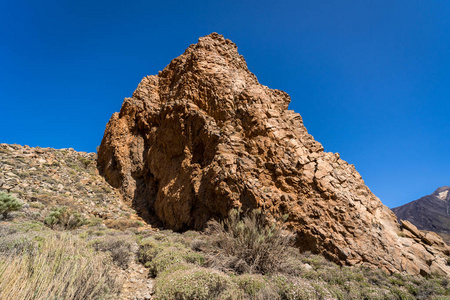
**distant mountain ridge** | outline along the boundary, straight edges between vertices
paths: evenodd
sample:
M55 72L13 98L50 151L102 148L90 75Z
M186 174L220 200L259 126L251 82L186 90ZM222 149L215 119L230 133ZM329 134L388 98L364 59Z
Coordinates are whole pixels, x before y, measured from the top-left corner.
M434 231L444 238L447 244L450 244L450 186L442 186L431 194L406 204L392 209L392 210L397 216L399 220L407 220L414 224L418 229L423 230Z

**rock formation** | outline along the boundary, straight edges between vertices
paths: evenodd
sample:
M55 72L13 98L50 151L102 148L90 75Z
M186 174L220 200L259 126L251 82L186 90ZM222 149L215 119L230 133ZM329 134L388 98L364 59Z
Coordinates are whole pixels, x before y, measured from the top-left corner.
M392 210L397 216L399 220L407 220L416 226L421 230L433 231L440 235L446 243L450 243L450 186L444 186L439 188L431 194L420 198L420 199L413 201L399 207L393 208Z
M200 39L156 76L147 76L141 82L131 98L126 98L119 113L114 113L107 126L98 154L98 169L110 184L121 189L128 200L147 221L155 218L165 227L175 230L201 229L210 218L224 218L231 208L251 209L258 208L274 219L288 215L288 227L298 235L297 244L300 249L319 253L336 262L348 265L363 264L384 269L389 272L429 273L434 272L450 274L450 269L446 264L447 245L428 245L420 238L407 237L395 216L369 189L353 166L340 159L339 154L323 152L323 147L309 135L299 114L287 109L291 98L285 92L270 89L258 83L257 78L248 69L244 58L238 54L236 44L214 33Z

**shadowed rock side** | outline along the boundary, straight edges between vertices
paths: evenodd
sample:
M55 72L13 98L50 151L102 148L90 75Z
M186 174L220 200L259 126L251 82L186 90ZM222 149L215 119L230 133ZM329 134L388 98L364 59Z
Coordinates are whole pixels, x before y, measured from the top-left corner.
M258 208L277 220L288 213L288 227L298 234L298 248L322 254L333 261L348 265L361 264L379 267L391 272L403 271L427 274L431 272L450 273L442 250L421 241L397 235L403 230L397 222L395 216L366 186L355 168L339 158L339 154L325 153L322 146L308 134L300 115L287 109L291 98L284 92L270 89L258 83L257 78L248 69L244 58L238 54L236 44L215 33L200 39L156 76L144 77L131 98L126 98L120 112L113 114L108 124L99 150L98 166L101 173L112 185L121 189L128 200L144 218L174 230L201 229L210 218L224 218L231 208L253 209Z
M399 220L407 220L422 230L432 231L438 233L448 244L450 241L450 186L444 186L439 188L430 195L424 196L419 199L398 207L391 209L397 216Z

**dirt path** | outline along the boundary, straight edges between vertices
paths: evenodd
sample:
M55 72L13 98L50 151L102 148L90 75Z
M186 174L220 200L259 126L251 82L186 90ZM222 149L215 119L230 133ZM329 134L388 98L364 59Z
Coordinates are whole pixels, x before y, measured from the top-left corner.
M121 299L130 300L148 300L152 298L154 282L154 279L148 277L148 270L142 265L133 261L132 261L127 269L123 271L125 279L121 295Z

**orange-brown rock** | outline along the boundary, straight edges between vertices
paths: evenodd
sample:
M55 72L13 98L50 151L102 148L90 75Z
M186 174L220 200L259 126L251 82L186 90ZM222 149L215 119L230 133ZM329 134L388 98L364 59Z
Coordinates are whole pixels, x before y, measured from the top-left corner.
M156 218L163 226L176 230L201 229L210 218L225 218L231 208L253 209L259 208L276 220L288 213L288 227L298 234L298 248L322 254L333 261L348 265L361 264L378 267L390 272L403 272L428 274L434 271L449 274L445 253L420 239L408 238L403 234L394 214L373 195L353 166L340 159L339 154L323 152L323 147L308 134L300 115L288 109L290 98L285 92L270 89L258 83L257 78L248 69L244 58L238 54L236 44L215 33L200 39L156 76L145 77L138 86L132 97L125 99L120 113L114 113L108 124L99 150L98 165L100 172L114 186L119 188L145 219Z

